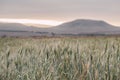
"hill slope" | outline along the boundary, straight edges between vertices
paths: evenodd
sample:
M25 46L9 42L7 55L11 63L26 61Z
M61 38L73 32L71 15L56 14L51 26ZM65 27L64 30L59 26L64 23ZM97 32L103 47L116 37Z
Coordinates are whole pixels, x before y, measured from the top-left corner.
M39 28L28 26L22 24L16 23L0 23L0 30L6 30L10 31L8 30L13 31L33 31L39 29Z
M40 32L38 31L41 30L41 28L28 26L22 24L14 23L0 23L0 36L17 36L22 37L33 36L37 36L46 35L46 33L43 34L42 32L41 34L36 32Z
M108 32L106 33L117 31L117 32L120 31L120 28L117 27L109 24L107 22L95 20L81 19L77 19L79 20L75 20L70 22L64 23L58 26L53 27L53 30L57 33L73 34L81 34L79 33L83 34L81 33L85 34L88 33L86 34L93 33L104 33Z
M95 20L85 19L78 19L76 20L64 23L60 25L48 28L44 28L32 27L21 24L13 23L0 23L0 35L10 35L11 33L11 37L13 35L17 36L17 35L21 36L20 35L24 36L24 35L28 36L26 35L32 36L30 35L35 36L40 36L41 34L44 35L42 34L46 35L50 35L51 33L60 34L120 34L120 27L114 26L104 21Z

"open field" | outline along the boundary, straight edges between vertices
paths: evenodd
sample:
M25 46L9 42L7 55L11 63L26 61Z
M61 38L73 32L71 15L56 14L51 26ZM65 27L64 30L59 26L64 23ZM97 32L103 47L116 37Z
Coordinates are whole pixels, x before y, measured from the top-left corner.
M24 39L16 38L0 38L0 80L120 80L120 38L118 37L92 37L86 38L88 37L83 37L79 38L46 38L38 39L28 38Z

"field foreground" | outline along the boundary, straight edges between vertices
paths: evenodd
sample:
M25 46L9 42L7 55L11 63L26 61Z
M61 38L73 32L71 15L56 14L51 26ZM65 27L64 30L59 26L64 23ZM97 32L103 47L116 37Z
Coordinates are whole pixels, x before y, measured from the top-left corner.
M0 38L0 80L120 80L120 38L112 37L96 37L92 38L77 38L76 39L72 38L52 38L34 39L30 38L26 39L10 38Z

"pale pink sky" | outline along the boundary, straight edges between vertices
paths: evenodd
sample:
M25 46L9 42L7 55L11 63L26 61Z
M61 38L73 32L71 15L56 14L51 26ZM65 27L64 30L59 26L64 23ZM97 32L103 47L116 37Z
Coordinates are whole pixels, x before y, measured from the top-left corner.
M120 0L0 0L0 18L18 19L35 19L46 20L62 22L69 21L76 19L92 19L103 20L108 22L114 25L116 25L120 26Z

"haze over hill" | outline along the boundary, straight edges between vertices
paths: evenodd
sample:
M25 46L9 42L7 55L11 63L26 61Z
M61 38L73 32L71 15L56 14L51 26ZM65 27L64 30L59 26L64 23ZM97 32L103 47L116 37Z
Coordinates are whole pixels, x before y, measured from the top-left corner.
M20 31L26 31L30 33L33 33L33 31L35 36L37 35L35 34L36 32L38 37L39 36L38 33L40 34L41 32L45 32L59 34L120 34L120 28L116 26L114 26L104 21L98 20L82 19L78 19L76 20L64 23L60 25L48 28L41 28L28 26L20 24L14 23L0 23L0 29L3 33L6 29L7 31L5 32L12 31L17 31L15 32ZM24 32L23 34L25 34Z

